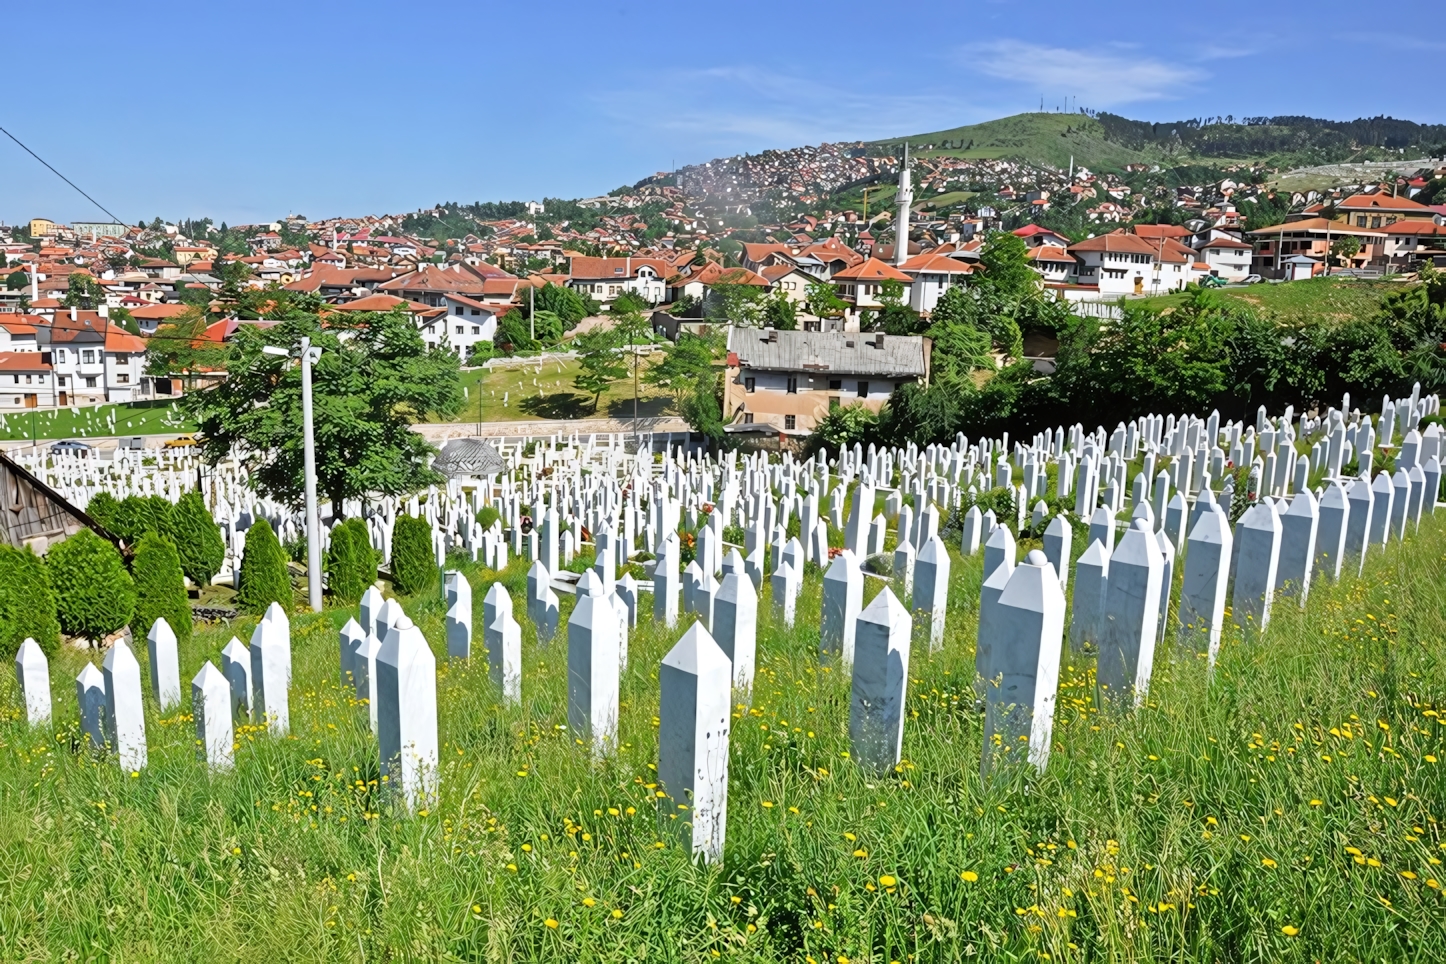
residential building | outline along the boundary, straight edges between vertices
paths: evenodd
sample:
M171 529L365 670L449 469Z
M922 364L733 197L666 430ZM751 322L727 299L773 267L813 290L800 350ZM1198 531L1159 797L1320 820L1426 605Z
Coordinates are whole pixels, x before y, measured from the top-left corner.
M1355 259L1363 265L1384 260L1387 235L1382 229L1364 229L1322 217L1291 221L1248 232L1254 243L1253 271L1265 277L1278 278L1283 276L1283 265L1290 257L1298 255L1313 259L1322 264L1331 254L1331 248L1345 236L1355 237L1361 245ZM1291 270L1292 276L1299 275L1299 264Z
M883 305L879 300L883 283L890 280L897 281L903 285L904 301L910 300L910 290L913 280L910 276L894 266L876 258L871 257L853 266L836 272L832 277L838 297L847 302L857 311L865 309L877 309Z
M5 351L0 353L0 411L51 408L55 406L55 389L53 368L38 351Z
M1041 276L1046 284L1059 284L1068 283L1077 266L1076 258L1064 247L1048 244L1042 244L1028 249L1026 257L1030 264Z
M616 258L575 255L570 258L568 286L608 307L625 291L634 293L653 306L662 303L667 296L666 282L674 272L665 260L656 258L628 257Z
M1213 238L1202 245L1198 250L1199 257L1209 268L1210 273L1227 281L1240 281L1251 273L1253 250L1252 245L1222 235Z
M929 251L908 259L899 269L911 279L908 289L908 302L915 311L924 314L931 313L941 296L952 286L964 284L973 270L973 265L960 259Z
M814 332L730 327L724 387L724 417L730 432L765 430L796 436L808 435L831 409L858 403L878 412L895 389L910 381L928 381L932 342L921 336L893 336L880 333Z
M1431 221L1436 213L1432 208L1411 199L1384 193L1354 194L1335 205L1335 219L1359 229L1376 230L1404 219L1416 219Z
M1195 252L1177 241L1163 237L1153 240L1119 230L1071 245L1067 250L1077 261L1076 277L1081 284L1097 286L1099 297L1108 300L1129 295L1155 294L1183 289L1192 279L1191 267L1195 262Z

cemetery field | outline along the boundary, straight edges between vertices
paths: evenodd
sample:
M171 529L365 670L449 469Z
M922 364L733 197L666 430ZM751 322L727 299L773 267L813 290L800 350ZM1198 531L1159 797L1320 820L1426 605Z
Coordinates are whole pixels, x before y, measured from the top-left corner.
M438 656L440 791L434 806L408 817L386 803L366 709L338 684L338 630L354 609L292 616L291 736L277 739L252 726L238 729L235 771L212 777L198 761L189 699L165 717L147 699L148 768L133 774L90 752L77 723L73 679L91 653L66 649L51 660L56 720L48 730L25 727L13 673L0 678L0 959L227 960L791 961L1270 961L1446 959L1446 761L1446 529L1439 514L1368 559L1363 579L1313 584L1304 613L1282 597L1264 636L1247 642L1228 628L1212 677L1201 654L1162 642L1147 702L1133 713L1095 709L1092 657L1064 652L1049 769L979 783L981 716L974 708L974 643L982 558L954 556L943 651L913 645L900 767L875 778L849 760L849 675L818 657L820 577L810 566L793 629L774 616L768 580L759 603L758 670L751 706L738 701L732 721L726 851L720 866L693 864L656 798L658 662L683 632L641 616L622 681L618 752L598 765L567 729L567 595L558 638L542 647L523 618L522 707L504 709L480 651L483 592L499 574L468 567L476 598L473 660L447 663L440 598L404 601ZM182 685L235 634L248 640L254 619L201 628L180 648ZM522 613L527 562L517 558L500 576ZM866 602L883 583L867 579Z
M524 368L501 368L491 371L477 369L462 372L461 383L468 393L462 409L451 421L458 422L629 417L633 416L633 384L631 376L610 385L599 400L595 412L593 396L574 387L573 380L581 371L579 361L552 361ZM638 414L642 417L654 417L672 413L672 396L640 380ZM640 374L646 371L649 363L645 361L640 367Z
M173 410L170 400L79 408L74 415L70 408L11 411L0 417L0 440L42 439L80 439L99 437L157 434L176 434L193 431L195 426ZM109 418L113 412L115 417L113 429Z

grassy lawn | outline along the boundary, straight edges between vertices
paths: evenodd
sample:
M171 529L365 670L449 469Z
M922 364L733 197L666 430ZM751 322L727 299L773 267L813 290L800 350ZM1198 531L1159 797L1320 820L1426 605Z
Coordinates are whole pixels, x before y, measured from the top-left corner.
M1288 323L1300 323L1318 319L1337 321L1366 317L1374 314L1385 294L1401 288L1400 282L1344 278L1318 278L1274 284L1265 283L1244 287L1222 289L1212 292L1224 301L1243 304ZM1191 297L1183 292L1139 300L1144 304L1164 308L1172 307Z
M580 370L579 361L547 362L537 367L466 371L462 373L462 384L467 390L468 397L461 412L451 422L532 420L537 419L571 419L595 417L631 417L633 413L633 385L631 377L615 383L603 394L594 412L594 398L573 387L573 380ZM638 415L648 417L671 414L672 397L640 381ZM644 361L639 373L645 372L648 363Z
M337 631L354 609L294 616L290 737L241 728L234 772L209 777L196 758L187 680L234 635L248 639L255 619L202 629L180 648L184 705L164 716L148 705L149 767L133 776L84 746L71 680L97 654L67 649L53 657L54 724L36 732L22 725L13 673L0 674L0 840L10 868L0 893L0 960L48 960L83 946L87 958L148 961L417 960L737 961L1176 960L1183 961L1446 960L1442 809L1446 794L1446 597L1446 537L1440 516L1368 560L1364 578L1313 586L1304 611L1282 599L1265 635L1251 642L1228 630L1212 676L1196 651L1162 640L1147 703L1133 713L1096 711L1091 657L1064 651L1049 770L982 786L977 770L982 728L972 688L981 557L954 557L944 649L913 648L901 766L885 775L869 775L849 760L849 674L817 656L820 575L809 572L793 629L775 617L767 582L759 604L758 675L750 707L739 700L732 722L726 859L716 868L692 863L655 798L659 661L683 632L644 617L630 638L616 755L595 765L567 727L567 639L541 644L523 617L523 706L502 706L477 642L471 662L438 660L441 799L411 818L385 804L367 712L337 681ZM483 592L500 578L523 616L526 560L499 574L469 567L480 642ZM444 654L443 603L432 595L404 602L438 654ZM563 627L574 603L562 596Z
M182 433L193 430L194 426L172 410L172 401L157 401L141 403L105 405L89 408L80 408L75 415L68 409L40 409L8 412L0 417L0 439L50 439ZM113 411L115 415L114 429L108 419Z

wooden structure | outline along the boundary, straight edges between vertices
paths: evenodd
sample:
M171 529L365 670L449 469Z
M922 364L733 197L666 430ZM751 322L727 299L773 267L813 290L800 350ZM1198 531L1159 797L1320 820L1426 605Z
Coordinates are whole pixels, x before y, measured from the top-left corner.
M18 548L28 546L42 556L51 546L88 527L120 548L120 542L115 536L7 456L0 454L0 518L4 519L0 531L3 543Z

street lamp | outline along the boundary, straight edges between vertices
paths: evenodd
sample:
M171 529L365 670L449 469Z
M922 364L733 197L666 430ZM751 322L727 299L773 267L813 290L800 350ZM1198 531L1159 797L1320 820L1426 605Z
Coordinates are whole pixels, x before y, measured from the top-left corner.
M286 358L299 357L301 364L304 444L304 466L307 554L308 600L311 610L316 613L322 611L321 556L318 507L316 488L316 470L313 425L311 366L320 358L321 348L311 346L309 337L303 336L296 351L269 345L262 347L263 354Z

